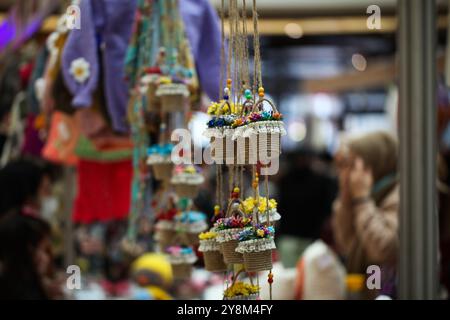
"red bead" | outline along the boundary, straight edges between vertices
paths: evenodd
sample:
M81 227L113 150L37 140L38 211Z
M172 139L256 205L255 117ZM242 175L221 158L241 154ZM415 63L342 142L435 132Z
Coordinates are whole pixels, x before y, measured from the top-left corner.
M272 284L273 283L273 279L269 278L268 281L269 284Z

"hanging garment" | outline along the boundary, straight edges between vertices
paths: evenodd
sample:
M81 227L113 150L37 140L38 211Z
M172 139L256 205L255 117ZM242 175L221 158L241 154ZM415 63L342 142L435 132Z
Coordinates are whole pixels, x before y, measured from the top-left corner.
M113 128L118 131L124 132L128 130L126 119L126 109L128 97L128 88L125 81L124 64L125 55L130 37L137 0L82 0L80 4L81 14L81 29L71 31L62 57L64 80L74 97L72 105L78 108L86 108L91 106L93 93L98 86L98 81L100 76L99 64L104 64L105 84L104 88L108 107L108 111L112 119ZM219 20L213 6L206 0L182 0L180 4L181 12L186 28L186 33L189 39L199 76L201 86L212 100L218 100L219 77L220 71L220 54L221 42ZM77 80L70 72L78 65L81 69L86 68L86 77L82 77ZM99 57L98 50L101 46L102 57Z
M127 217L130 207L130 186L132 174L132 169L131 160L126 160L114 162L107 162L91 161L80 159L78 165L78 176L77 180L78 190L77 197L75 201L73 220L77 223L90 223L98 221L108 221L122 219Z
M54 111L51 117L51 121L49 135L46 143L42 152L42 156L46 159L53 162L69 165L76 165L78 160L78 159L74 152L76 147L79 135L79 126L76 118L59 111Z
M80 4L81 16L81 30L72 30L69 36L62 57L62 66L65 83L74 96L72 103L73 107L82 108L91 107L93 101L92 94L99 85L100 71L100 63L104 68L104 90L109 114L112 120L112 125L115 130L124 132L128 130L126 119L126 109L128 94L124 76L124 60L131 32L136 4L136 0L81 0Z

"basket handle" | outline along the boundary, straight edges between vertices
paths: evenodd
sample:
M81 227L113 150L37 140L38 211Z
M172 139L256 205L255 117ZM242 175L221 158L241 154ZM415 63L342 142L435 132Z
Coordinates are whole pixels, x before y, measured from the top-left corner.
M274 113L278 113L278 110L274 104L269 100L265 98L261 99L259 99L257 103L254 106L251 112L262 111L262 107L264 102L266 102L271 106L272 110Z
M231 114L231 106L229 102L227 101L225 101L221 106L220 104L219 111L220 109L220 114ZM228 111L229 109L228 113L224 113L223 110L223 109L225 105L228 105Z
M245 268L242 268L234 275L232 283L230 287L233 287L235 284L238 278L245 270Z
M246 100L242 106L242 107L240 115L241 117L246 115L250 113L253 110L254 106L254 101L252 100Z

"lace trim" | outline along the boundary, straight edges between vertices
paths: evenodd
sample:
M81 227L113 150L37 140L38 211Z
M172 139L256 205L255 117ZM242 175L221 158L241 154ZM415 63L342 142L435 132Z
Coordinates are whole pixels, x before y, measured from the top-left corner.
M271 222L278 221L281 219L281 215L274 209L273 209L269 212L270 220ZM267 221L267 214L264 212L258 212L258 217L260 221L261 222L263 223Z
M204 176L198 173L194 174L190 173L181 173L172 177L171 182L173 184L180 184L197 185L201 184L205 181Z
M200 233L204 231L208 228L208 224L204 221L196 221L198 222L190 223L178 223L175 225L175 229L178 231L192 233Z
M230 241L235 240L236 240L240 232L244 230L243 228L234 228L232 229L228 229L224 230L216 231L217 235L217 242L221 243Z
M259 297L259 293L255 294L253 294L245 296L242 295L233 297L224 297L224 300L257 300Z
M174 223L173 221L163 220L159 220L155 225L155 229L158 230L174 230Z
M200 240L199 251L201 252L216 251L220 251L221 247L219 243L214 239L209 239L211 240Z
M164 84L159 86L156 92L157 97L158 96L169 95L181 95L185 97L189 97L189 92L186 85L182 84Z
M239 242L237 249L236 247L236 252L242 253L251 252L258 252L276 249L276 247L273 238L268 238L266 239L249 240L247 241Z
M165 164L169 164L171 163L171 159L170 156L164 156L156 154L154 154L147 157L147 164L150 165Z
M160 77L159 75L155 74L148 74L144 76L140 79L142 85L156 84L158 81Z
M279 134L282 136L286 135L286 131L284 127L284 123L281 121L260 121L258 122L250 123L246 125L239 127L235 129L233 135L233 139L235 140L241 137L249 137L252 135L263 133Z
M169 255L169 260L171 264L194 264L197 260L197 256L196 258L195 254L184 254L186 255L179 256L175 256Z
M231 127L222 127L220 128L209 128L204 131L203 135L208 138L213 138L211 137L218 138L232 137L235 130Z

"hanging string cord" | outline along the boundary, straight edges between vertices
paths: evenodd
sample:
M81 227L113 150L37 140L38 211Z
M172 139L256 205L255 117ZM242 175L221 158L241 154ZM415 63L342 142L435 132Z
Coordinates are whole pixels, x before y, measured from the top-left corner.
M254 74L254 88L256 93L258 89L258 88L263 86L262 78L261 61L260 45L259 30L259 26L258 15L256 5L256 0L253 0L253 14L254 42L254 69L255 67Z
M228 194L231 195L231 193L233 190L233 176L234 170L233 165L231 165L228 167L229 171L228 169L229 181L229 190Z
M228 10L229 30L229 37L228 35L229 41L228 53L227 72L227 79L231 79L231 69L233 58L234 37L234 30L232 21L233 11L233 5L232 0L230 0L229 3Z
M233 72L233 77L234 97L234 102L236 106L238 102L237 98L239 95L239 89L240 85L238 77L239 68L239 63L240 47L239 43L240 41L238 24L239 18L239 14L237 6L237 0L231 0L233 9L232 18L231 22L233 27L233 51L234 55Z
M269 201L269 192L268 179L268 175L266 175L265 178L265 185L266 203L266 215L267 225L270 226L270 218Z
M216 165L216 198L217 204L220 204L220 166L218 165Z
M243 12L242 21L243 33L244 53L244 58L243 73L244 77L243 80L248 88L251 88L250 80L249 67L249 51L248 53L249 48L248 39L247 18L247 11L246 0L243 0Z
M218 165L219 171L219 182L218 180L219 186L219 199L218 199L220 207L222 208L223 204L223 188L222 190L223 182L223 178L222 165Z
M219 91L219 95L218 96L220 101L220 99L224 90L224 79L225 57L225 6L225 0L221 0L221 45L220 66L220 76Z
M240 177L241 193L240 195L243 200L244 196L244 166L241 166Z

